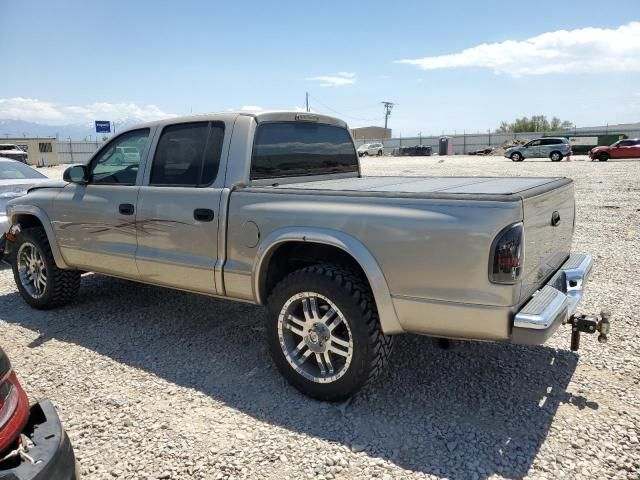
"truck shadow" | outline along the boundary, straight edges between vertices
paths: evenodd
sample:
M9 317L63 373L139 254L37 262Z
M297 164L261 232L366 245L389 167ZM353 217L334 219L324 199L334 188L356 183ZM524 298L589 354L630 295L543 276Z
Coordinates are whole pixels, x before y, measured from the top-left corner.
M406 469L451 478L487 478L496 473L512 479L525 476L543 443L559 404L569 403L578 408L598 408L597 404L565 392L576 367L577 357L571 352L543 347L529 347L473 342L459 344L449 350L438 349L428 337L404 336L397 338L393 357L383 377L349 404L328 404L311 400L289 387L272 365L263 337L263 309L250 305L223 301L186 293L140 285L96 275L84 275L80 297L66 308L45 312L29 309L16 292L0 295L0 319L41 333L29 347L36 348L51 339L76 344L163 378L172 383L197 390L259 420L300 433L343 444L374 458L382 458Z

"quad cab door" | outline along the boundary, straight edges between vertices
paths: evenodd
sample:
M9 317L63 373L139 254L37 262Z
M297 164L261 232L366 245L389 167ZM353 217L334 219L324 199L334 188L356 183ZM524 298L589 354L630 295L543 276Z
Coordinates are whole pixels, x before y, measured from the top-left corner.
M616 156L613 158L632 158L640 156L640 147L635 140L623 140L618 143L618 147L614 149Z
M138 245L136 261L142 280L150 283L210 294L217 293L214 270L218 257L218 236L220 225L220 205L224 182L224 169L220 167L222 152L228 150L230 132L225 136L225 123L220 121L204 121L166 125L159 134L156 146L140 190L137 206L137 223Z
M151 142L152 129L146 128L126 132L114 138L97 152L88 165L88 184L69 183L56 198L50 212L50 218L62 255L67 263L75 268L134 279L139 277L135 261L136 242L136 214L135 207L142 175L140 164L147 156Z
M523 149L522 148L522 153L524 158L533 158L540 157L540 150L541 140L535 140L525 145Z

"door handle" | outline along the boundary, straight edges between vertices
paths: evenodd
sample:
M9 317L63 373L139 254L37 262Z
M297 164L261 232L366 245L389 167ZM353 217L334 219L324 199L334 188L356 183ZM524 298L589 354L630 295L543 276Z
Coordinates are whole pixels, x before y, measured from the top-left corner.
M208 222L213 220L214 218L214 211L210 209L202 208L197 208L196 210L195 208L193 215L195 220L204 222Z
M119 210L120 214L127 215L133 215L135 210L133 204L124 203L119 205Z

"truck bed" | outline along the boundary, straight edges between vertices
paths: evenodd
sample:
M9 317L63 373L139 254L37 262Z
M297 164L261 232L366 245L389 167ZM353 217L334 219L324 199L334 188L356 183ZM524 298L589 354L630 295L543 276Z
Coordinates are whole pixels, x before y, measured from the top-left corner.
M310 225L315 223L353 234L356 238L364 238L376 256L386 258L387 252L396 252L392 257L393 267L385 265L385 272L391 279L392 293L413 297L426 297L439 301L459 301L478 304L511 305L526 301L560 266L569 256L575 215L572 180L566 178L548 177L350 177L308 180L299 177L290 183L254 185L239 191L256 196L270 207L286 208L288 217ZM492 241L502 228L519 221L524 225L524 264L519 291L508 289L515 296L510 299L502 296L505 286L490 284L487 272L488 256ZM390 272L407 272L424 259L423 271L429 271L436 280L432 282L403 273L396 279ZM466 291L461 279L450 273L455 263L455 269L466 272L465 282L482 286L483 293ZM463 250L471 256L467 262L454 262L448 253L448 247L461 240L461 246L454 248L459 259ZM510 216L503 212L494 219L491 212L501 204L518 212ZM405 266L399 252L409 252ZM560 215L558 225L552 225L553 215ZM291 195L300 197L292 202ZM471 246L478 249L471 253Z

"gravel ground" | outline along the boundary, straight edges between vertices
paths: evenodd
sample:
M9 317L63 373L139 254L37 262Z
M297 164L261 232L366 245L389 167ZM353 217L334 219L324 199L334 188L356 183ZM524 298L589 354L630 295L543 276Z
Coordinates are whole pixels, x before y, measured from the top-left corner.
M594 254L596 262L582 310L595 313L605 307L614 313L609 344L598 344L594 336L584 336L579 354L570 353L568 328L561 328L545 346L532 347L470 342L458 342L449 350L438 349L427 337L400 336L385 376L348 404L332 405L310 400L288 386L272 366L263 339L262 308L141 285L91 274L84 275L80 297L71 306L45 313L28 308L17 294L9 269L0 270L0 337L32 399L51 398L57 406L87 479L264 478L268 479L435 478L469 479L500 478L640 478L640 333L635 312L640 308L640 244L640 160L593 163L575 158L571 162L527 161L517 164L500 157L365 158L364 173L380 175L456 175L569 176L575 180L578 209L574 251ZM43 170L53 177L61 176L62 167Z

